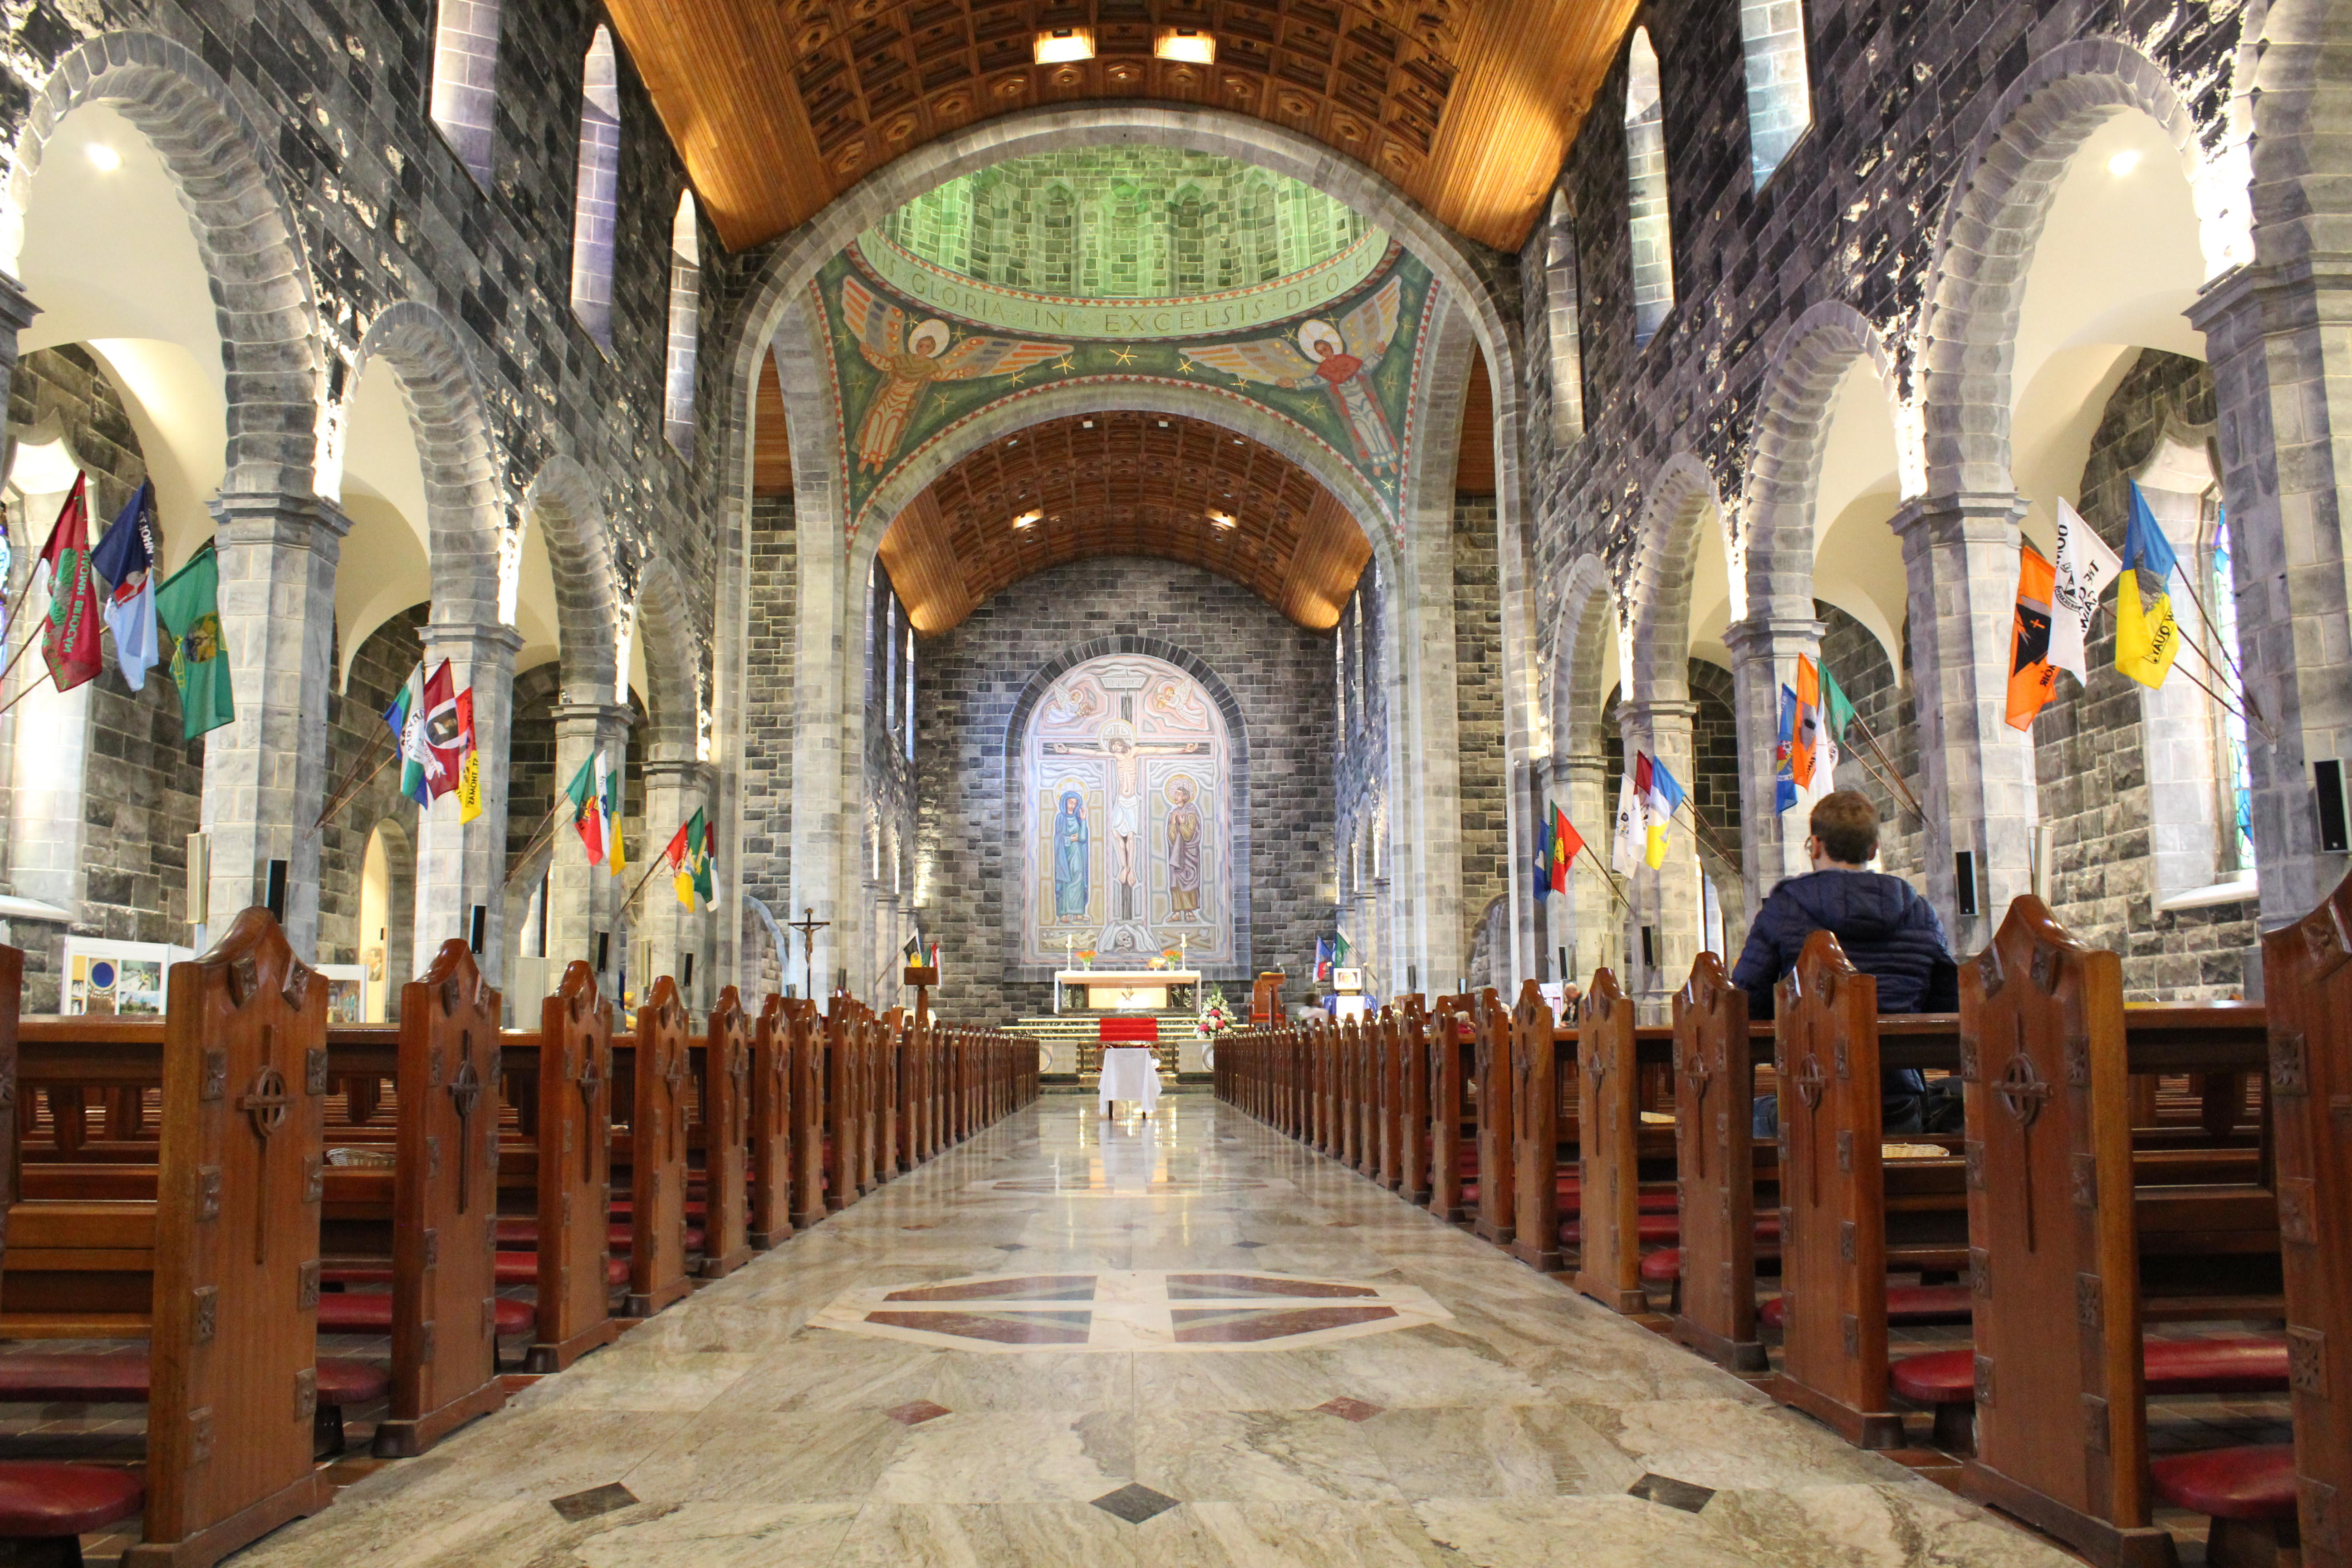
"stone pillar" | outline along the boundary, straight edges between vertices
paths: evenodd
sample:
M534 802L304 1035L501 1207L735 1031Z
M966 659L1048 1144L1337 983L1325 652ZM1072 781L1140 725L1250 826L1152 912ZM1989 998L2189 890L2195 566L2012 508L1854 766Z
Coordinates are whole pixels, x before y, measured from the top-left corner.
M14 372L20 356L19 335L39 312L17 281L4 272L0 272L0 409L5 408Z
M205 945L245 908L268 901L272 861L286 864L285 931L295 952L308 961L317 954L320 839L315 828L327 785L327 710L334 634L334 584L341 544L351 520L315 494L223 494L214 499L219 572L219 612L234 685L235 719L206 735L202 816L209 841L208 924L197 945Z
M690 1012L707 1013L714 990L709 915L698 907L690 912L677 898L672 873L666 868L653 873L633 911L636 929L644 937L648 963L637 988L645 994L654 978L667 973L678 981L680 994ZM698 809L710 810L714 769L689 757L664 754L683 749L666 745L643 765L647 837L638 851L648 869ZM685 979L685 954L694 954L692 984ZM644 874L633 860L628 885Z
M1822 625L1810 616L1790 617L1758 615L1727 628L1725 638L1733 655L1737 726L1739 744L1743 842L1739 847L1746 909L1753 914L1770 889L1785 878L1811 869L1801 849L1808 831L1797 806L1785 815L1776 809L1775 754L1779 742L1781 688L1796 688L1796 661L1801 655L1819 662ZM1737 944L1728 931L1726 942Z
M2340 486L2348 482L2337 444L2352 426L2352 405L2339 403L2352 363L2352 267L2336 255L2305 255L2284 262L2239 268L2208 288L2189 314L2206 339L2217 398L2223 498L2232 533L2242 661L2249 693L2275 738L2248 725L2261 926L2267 931L2292 922L2316 906L2347 874L2347 858L2321 847L2312 763L2352 756L2352 639Z
M473 908L487 910L478 962L492 984L504 985L507 829L510 777L509 766L514 660L522 642L520 632L506 625L427 623L422 633L424 660L428 670L446 658L456 690L472 689L476 742L480 758L481 813L472 823L460 823L458 806L446 802L420 813L416 857L414 966L422 973L448 937L471 938ZM394 993L404 976L387 976Z
M1633 972L1622 977L1624 990L1636 998L1643 1022L1668 1022L1672 994L1684 984L1701 948L1703 913L1699 864L1692 816L1687 806L1677 814L1666 837L1666 858L1657 869L1643 867L1629 878L1635 923L1627 966ZM1622 703L1618 711L1629 766L1637 750L1664 762L1687 791L1695 775L1693 723L1697 703L1686 699L1641 699ZM1654 964L1643 965L1640 926L1652 928Z
M1574 982L1584 986L1600 966L1622 973L1624 921L1611 883L1601 869L1610 860L1614 817L1613 781L1608 778L1605 755L1594 751L1555 760L1555 776L1560 780L1561 804L1591 851L1577 857L1570 868L1566 939Z
M2031 847L2036 809L2031 736L2005 723L2007 682L2020 563L2018 526L2026 504L2012 494L1972 494L1916 499L1906 504L1891 523L1904 545L1927 836L1927 894L1942 916L1956 954L1969 954L1986 947L2011 900L2031 890ZM1977 915L1960 917L1956 856L1970 855L1978 882Z
M547 952L551 976L559 976L572 959L583 959L595 965L599 936L604 938L605 962L597 977L603 994L618 1001L620 977L625 956L622 903L627 889L604 865L589 866L583 843L568 820L569 807L562 794L585 761L602 748L611 773L625 773L627 736L634 718L625 705L563 702L554 708L557 757L555 782L559 807L553 833L547 900Z
M1386 901L1388 879L1384 876L1371 879L1367 889L1359 895L1360 927L1364 943L1363 965L1383 1001L1403 994L1404 976L1402 964L1391 966L1389 959L1392 949L1381 922L1388 918Z

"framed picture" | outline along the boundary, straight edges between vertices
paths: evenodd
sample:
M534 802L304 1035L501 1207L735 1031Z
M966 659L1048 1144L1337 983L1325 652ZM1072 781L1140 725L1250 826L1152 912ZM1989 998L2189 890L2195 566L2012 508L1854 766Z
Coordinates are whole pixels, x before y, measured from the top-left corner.
M365 964L320 964L313 967L328 983L330 1025L357 1024L370 1021L366 1005L368 987L368 969Z
M1362 971L1360 967L1335 967L1333 973L1334 989L1340 993L1360 993L1363 990Z
M60 988L60 1011L71 1016L160 1015L164 1009L170 964L194 958L194 950L170 944L120 942L68 935L64 945L64 982Z

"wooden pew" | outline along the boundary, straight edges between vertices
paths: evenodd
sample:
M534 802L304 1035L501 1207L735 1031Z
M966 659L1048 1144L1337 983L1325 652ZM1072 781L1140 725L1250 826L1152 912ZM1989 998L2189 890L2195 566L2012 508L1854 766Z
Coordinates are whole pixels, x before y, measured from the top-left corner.
M1451 1224L1466 1219L1463 1172L1466 1144L1462 1132L1468 1108L1472 1054L1469 996L1444 996L1438 999L1429 1032L1426 1049L1430 1084L1431 1189L1426 1206L1433 1215Z
M858 1153L861 1136L858 1129L857 1064L862 1055L855 1002L838 993L830 999L824 1023L826 1043L822 1060L825 1074L824 1107L824 1202L827 1212L839 1212L860 1195Z
M687 1217L688 1083L691 1075L686 1015L671 976L656 979L647 1000L638 1010L631 1048L633 1092L629 1124L631 1279L624 1310L631 1318L647 1318L691 1291L687 1274L688 1229Z
M1472 1010L1478 1189L1474 1231L1484 1240L1508 1248L1516 1236L1516 1171L1512 1142L1514 1128L1511 1090L1511 1016L1491 986L1476 993Z
M1427 1205L1431 1191L1430 1165L1433 1142L1431 1129L1431 1020L1422 996L1413 994L1401 1000L1395 1021L1394 1068L1400 1083L1399 1155L1395 1190L1409 1204Z
M1561 1124L1562 1064L1550 1008L1534 982L1528 981L1509 1017L1497 1020L1496 1028L1507 1030L1507 1058L1511 1079L1512 1134L1516 1210L1510 1251L1523 1261L1543 1272L1559 1272L1564 1267L1559 1233L1558 1151ZM1624 1008L1624 1022L1630 1026L1633 1009ZM1572 1078L1574 1058L1566 1064Z
M611 1316L609 1221L614 1072L612 1004L601 996L593 970L583 959L569 963L556 992L541 1000L539 1031L505 1036L508 1063L530 1062L534 1108L530 1237L536 1251L536 1334L524 1363L532 1373L558 1372L588 1352L615 1341L622 1328Z
M1672 1333L1675 1339L1734 1371L1764 1371L1769 1363L1757 1328L1752 1059L1748 994L1729 983L1716 954L1701 953L1674 1003L1680 1261L1680 1294Z
M78 1396L76 1363L92 1378L121 1378L121 1398L144 1396L149 1408L143 1541L123 1554L131 1568L203 1568L284 1522L324 1507L332 1491L312 1461L322 1370L315 1351L326 1069L326 984L295 956L266 910L246 910L208 953L172 967L164 1017L26 1020L18 1031L20 1082L25 1089L161 1086L162 1117L149 1198L20 1198L7 1209L7 1253L0 1278L0 1338L145 1337L146 1357L0 1355L0 1397L39 1400Z
M1961 1489L2058 1536L2097 1563L2151 1566L2174 1561L2170 1533L2151 1522L2145 1399L2149 1393L2261 1389L2287 1371L2287 1345L2269 1339L2144 1341L2142 1282L2151 1257L2193 1233L2199 1276L2218 1274L2217 1232L2259 1226L2267 1192L2215 1185L2203 1191L2141 1184L2133 1150L2129 1052L2119 958L2076 942L2035 899L2015 900L1989 949L1961 967L1961 1056L1969 1128L1968 1193L1974 1329L1975 1454L1962 1473ZM2210 1299L2173 1315L2194 1318L2239 1315Z
M752 1084L752 1026L735 986L723 987L706 1024L706 1033L689 1044L700 1056L698 1104L694 1140L702 1152L705 1247L698 1272L703 1279L723 1278L750 1259L752 1250L749 1234L749 1178Z
M826 1191L835 1159L828 1145L833 1067L829 1059L833 1031L812 998L791 998L784 1003L791 1037L791 1100L793 1154L795 1169L793 1195L794 1226L804 1229L821 1221L831 1211Z
M876 1185L895 1178L901 1168L899 1143L902 1111L900 1098L901 1056L904 1045L904 1009L893 1007L871 1024L877 1112L873 1176Z
M1597 971L1580 1007L1577 1036L1579 1248L1575 1289L1621 1312L1645 1312L1649 1300L1640 1275L1640 1070L1633 1006L1610 970ZM1548 1030L1549 1008L1541 1013Z
M785 998L772 994L765 996L753 1031L748 1154L749 1205L746 1239L755 1248L767 1251L794 1234L793 1194L795 1142L793 1137L794 1030Z

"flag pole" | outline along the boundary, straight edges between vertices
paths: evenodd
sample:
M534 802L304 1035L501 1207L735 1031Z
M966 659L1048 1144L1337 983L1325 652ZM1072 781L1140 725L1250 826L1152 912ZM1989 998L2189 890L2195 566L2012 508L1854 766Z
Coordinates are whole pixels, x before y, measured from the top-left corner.
M1887 781L1902 796L1914 816L1925 820L1926 814L1916 798L1884 751L1871 728L1857 711L1853 714L1852 722L1862 730L1865 743L1885 767Z
M372 744L356 756L328 798L333 803L325 807L313 826L312 831L317 831L337 812L347 798L344 792L350 789L361 765L374 752L376 742ZM372 780L383 765L380 761L376 769L371 771L367 779Z
M631 908L645 887L657 870L661 869L667 858L666 853L658 853L645 873L632 889L625 900L622 907L624 910Z
M1616 875L1605 863L1601 861L1590 844L1580 837L1580 848L1602 874L1604 884L1620 905L1631 912L1631 904L1621 889Z
M363 779L340 795L322 810L311 831L318 832L347 805L392 762L396 753L387 752Z
M0 705L0 718L4 716L27 696L40 688L43 682L52 679L51 673L46 667L4 705ZM0 680L5 680L6 670L0 670Z
M2198 610L2200 616L2214 644L2221 647L2221 639L2189 574L2183 570L2178 574L2184 589ZM2222 651L2241 689L2246 684L2243 671L2237 659L2224 645ZM2200 647L2198 651L2206 659L2209 668L2213 668L2211 658ZM2253 707L2252 701L2249 694L2247 706Z
M560 805L565 797L559 794L556 804L551 804L542 820L533 830L524 847L509 863L506 880L509 885L520 866L537 849L541 836L547 832L557 814Z
M1716 831L1700 812L1693 800L1686 796L1683 804L1688 808L1696 828L1708 842L1709 847L1728 865L1736 871L1743 870L1740 859L1726 849Z

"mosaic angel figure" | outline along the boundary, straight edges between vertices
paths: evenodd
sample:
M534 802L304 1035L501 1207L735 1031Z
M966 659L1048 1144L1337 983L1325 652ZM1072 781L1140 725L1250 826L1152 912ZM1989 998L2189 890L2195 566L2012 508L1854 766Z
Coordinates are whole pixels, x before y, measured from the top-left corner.
M1401 316L1401 279L1394 278L1334 324L1322 318L1308 319L1292 336L1184 348L1191 359L1249 381L1297 391L1320 382L1351 436L1359 460L1371 472L1396 471L1401 466L1401 451L1379 403L1370 377L1393 342Z
M991 337L967 337L958 343L946 322L934 317L908 328L906 311L877 297L854 275L845 278L839 296L844 318L866 361L887 379L863 417L856 440L856 458L862 468L881 468L897 454L922 394L933 384L1008 374L1029 369L1067 353L1069 345Z

